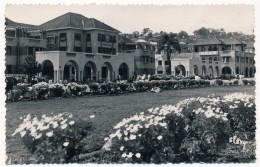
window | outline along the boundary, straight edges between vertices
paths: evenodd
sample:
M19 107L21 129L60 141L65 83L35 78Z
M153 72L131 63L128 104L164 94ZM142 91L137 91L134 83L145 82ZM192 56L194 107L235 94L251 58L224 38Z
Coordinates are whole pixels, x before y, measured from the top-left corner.
M236 56L236 62L239 62L240 61L240 57L238 56Z
M91 34L86 34L86 40L87 42L91 41Z
M59 40L60 40L59 43L59 47L60 45L59 50L63 51L67 51L67 38L66 33L60 33Z
M230 57L223 57L222 59L223 63L227 63L230 62Z
M243 64L244 62L244 58L242 56L241 59L240 59Z
M32 47L28 47L28 55L34 55L34 48Z
M214 61L218 61L218 57L214 57Z
M74 52L82 52L82 48L80 47L74 47Z
M212 46L209 46L208 51L212 51L213 50Z
M195 53L196 52L198 52L198 47L196 45L194 48Z
M203 63L207 62L204 60L206 60L203 56L202 60L202 64Z
M92 47L86 47L86 52L88 53L92 53Z
M213 51L217 51L218 50L216 45L215 47L214 45L213 50Z
M212 57L209 57L209 63L212 63Z
M7 46L6 49L6 55L12 55L12 47L11 46Z
M162 61L160 59L158 62L159 67L160 66L162 65Z
M249 63L253 63L253 58L251 56L249 59Z
M102 41L102 34L98 34L98 41Z
M201 47L201 50L202 52L205 51L205 47Z
M164 64L167 65L168 65L168 61L165 61Z
M74 41L81 41L81 34L79 33L75 33L74 39L76 40Z
M249 60L248 57L245 58L247 64L248 62L249 64Z

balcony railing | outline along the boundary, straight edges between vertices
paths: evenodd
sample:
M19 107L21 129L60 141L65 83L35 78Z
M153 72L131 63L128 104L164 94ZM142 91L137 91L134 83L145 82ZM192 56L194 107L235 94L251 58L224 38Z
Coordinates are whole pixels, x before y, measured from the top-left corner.
M204 52L199 52L200 57L202 55L218 55L220 53L217 51L202 51Z

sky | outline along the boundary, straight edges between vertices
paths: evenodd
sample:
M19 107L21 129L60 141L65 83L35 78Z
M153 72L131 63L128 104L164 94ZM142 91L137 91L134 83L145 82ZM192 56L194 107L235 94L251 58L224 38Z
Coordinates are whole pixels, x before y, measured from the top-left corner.
M143 28L149 28L155 32L165 31L177 33L183 30L192 35L194 30L196 30L202 27L219 29L223 27L226 32L241 32L247 34L253 34L254 26L254 5L190 5L179 6L171 5L157 6L119 5L96 5L91 5L17 5L6 5L5 16L10 19L17 22L38 25L43 23L68 12L78 13L90 18L95 18L115 28L123 33L132 33L133 31L137 31L141 32Z

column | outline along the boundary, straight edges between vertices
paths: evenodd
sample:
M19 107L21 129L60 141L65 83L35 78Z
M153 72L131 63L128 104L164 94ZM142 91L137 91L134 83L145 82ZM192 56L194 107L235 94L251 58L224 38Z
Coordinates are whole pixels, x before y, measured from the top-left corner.
M57 75L56 82L59 83L60 77L60 71L59 70L55 71L57 72L56 77Z
M63 83L63 70L60 70L60 79Z
M77 70L74 70L75 74L75 78L74 76L76 82L77 80L78 82L77 75Z
M58 71L54 70L54 78L53 83L56 83L57 79L57 72Z

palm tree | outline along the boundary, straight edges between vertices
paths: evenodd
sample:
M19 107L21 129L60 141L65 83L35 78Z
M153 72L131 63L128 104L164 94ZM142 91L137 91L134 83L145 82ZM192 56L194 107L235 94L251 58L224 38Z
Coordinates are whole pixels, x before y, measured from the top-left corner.
M178 39L177 38L178 34L173 33L169 33L169 34L165 32L163 33L162 34L162 41L158 47L158 53L159 53L164 49L166 53L167 57L167 61L168 67L166 69L166 73L169 75L171 75L171 55L173 51L173 49L176 51L180 52L181 50Z

